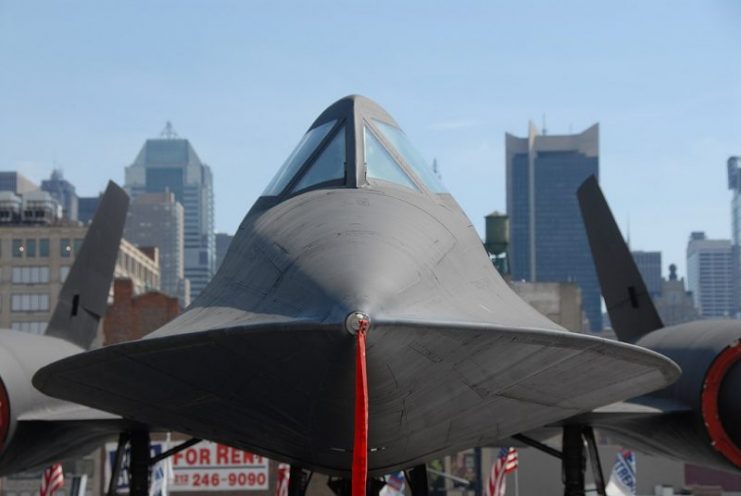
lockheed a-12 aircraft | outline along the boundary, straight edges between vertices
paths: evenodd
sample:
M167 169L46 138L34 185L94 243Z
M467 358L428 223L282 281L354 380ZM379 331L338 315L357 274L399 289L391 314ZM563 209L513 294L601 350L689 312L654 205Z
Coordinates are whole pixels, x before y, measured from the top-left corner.
M513 435L668 386L679 376L679 368L668 358L639 346L568 332L535 311L512 292L494 268L472 224L411 145L395 121L376 104L361 96L341 98L318 117L241 223L221 267L209 285L182 315L141 340L81 353L40 369L32 383L46 394L159 427L249 450L292 465L291 494L301 494L305 488L302 468L332 475L338 493L366 494L369 478L410 468L410 485L417 496L427 493L424 462L476 446L493 446ZM136 453L148 454L132 440L132 478L141 477Z
M111 181L107 187L63 285L45 335L38 335L7 329L0 330L0 474L9 474L50 464L69 457L88 453L106 439L129 427L116 416L45 396L31 385L32 376L39 368L65 357L80 353L88 349L96 336L99 322L105 311L129 201L125 192Z

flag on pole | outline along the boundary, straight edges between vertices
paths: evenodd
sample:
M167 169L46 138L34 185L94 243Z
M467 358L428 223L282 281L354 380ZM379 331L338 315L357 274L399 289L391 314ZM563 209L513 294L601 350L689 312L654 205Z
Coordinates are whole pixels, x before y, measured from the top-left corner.
M405 480L404 473L400 471L386 476L385 478L386 484L379 492L379 496L404 496Z
M61 464L54 464L45 469L42 476L41 486L39 496L51 496L58 490L64 488L64 478L63 469Z
M290 464L280 463L278 466L277 480L276 489L276 496L288 496L289 483L290 475Z
M606 488L606 492L608 496L635 496L636 492L636 467L635 456L633 452L628 450L622 450L617 454L617 458L610 477L609 482Z
M518 469L518 457L517 450L513 448L501 448L496 460L492 466L489 480L488 491L488 496L504 496L506 489L506 475Z
M152 478L149 495L152 496L168 496L168 484L169 480L174 478L172 473L172 469L169 458L158 462L152 469Z

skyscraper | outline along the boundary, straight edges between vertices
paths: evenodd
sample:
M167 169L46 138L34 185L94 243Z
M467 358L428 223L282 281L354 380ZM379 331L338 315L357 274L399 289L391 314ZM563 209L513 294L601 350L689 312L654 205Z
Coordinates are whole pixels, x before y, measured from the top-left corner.
M729 190L733 191L733 195L731 203L732 238L733 248L734 274L735 276L736 314L741 314L741 156L731 156L727 162L728 184Z
M219 268L233 239L233 235L225 233L216 233L216 260L215 271L218 271Z
M733 196L731 205L732 235L733 244L737 246L741 245L741 157L733 156L727 160L728 184L729 190L733 191Z
M169 295L178 297L181 307L187 307L190 302L190 291L189 282L184 276L184 213L182 205L176 201L173 193L168 192L160 193L145 193L140 195L130 204L124 231L124 238L141 247L151 246L159 248L159 254L161 277L161 290Z
M688 286L693 295L697 309L702 317L729 318L735 317L736 313L735 283L733 252L730 240L717 239L715 240L707 239L704 232L692 232L687 247L687 266Z
M51 172L50 179L43 180L41 186L41 190L48 192L54 198L59 202L63 210L63 217L74 222L78 220L78 204L79 200L77 195L75 186L71 183L63 178L62 170L56 169Z
M190 280L191 298L196 298L213 276L215 260L214 203L212 172L210 167L202 162L187 139L180 139L174 132L171 125L168 123L160 138L147 140L132 165L128 166L125 171L125 186L134 201L142 193L172 192L184 208L184 248L185 262L184 267L185 277Z
M84 224L85 224L91 221L97 208L100 201L100 196L95 196L93 197L78 197L78 220Z
M593 332L602 329L601 298L598 282L576 196L576 192L581 183L591 175L599 175L599 130L598 123L577 135L553 135L539 134L537 129L531 122L527 138L519 138L507 133L506 138L507 210L510 217L510 265L512 279L543 282L576 282L582 290L583 306Z
M661 256L661 252L657 251L631 251L632 255L638 269L650 295L655 298L662 293L662 278L661 269L662 265Z

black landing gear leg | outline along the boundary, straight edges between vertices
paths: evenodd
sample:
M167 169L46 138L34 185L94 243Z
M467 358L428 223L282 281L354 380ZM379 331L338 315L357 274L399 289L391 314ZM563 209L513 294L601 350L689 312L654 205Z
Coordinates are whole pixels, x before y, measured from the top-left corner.
M148 496L149 492L151 472L150 453L150 437L149 432L145 430L131 432L130 437L131 452L130 459L130 496Z
M308 472L297 466L291 465L290 468L290 472L288 492L288 496L304 496L305 494L312 476L314 472Z
M429 496L429 487L426 466L425 464L416 466L409 470L405 471L405 477L409 486L413 496Z
M592 426L580 425L567 425L563 427L562 472L565 496L585 496L585 482L586 458L585 441L588 451L597 494L601 496L606 496L605 483L594 433Z

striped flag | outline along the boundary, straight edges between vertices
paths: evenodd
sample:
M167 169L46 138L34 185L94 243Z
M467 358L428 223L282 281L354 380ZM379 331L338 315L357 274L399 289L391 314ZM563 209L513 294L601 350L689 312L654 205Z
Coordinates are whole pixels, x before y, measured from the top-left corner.
M618 452L615 464L608 484L606 488L606 494L609 496L632 496L636 494L636 464L634 452L627 450L622 450Z
M62 464L54 464L44 470L42 477L41 486L39 496L51 496L58 490L62 489L64 486L64 478Z
M517 450L513 448L501 448L496 460L492 466L490 476L488 491L489 496L504 496L506 489L506 482L505 478L507 474L515 471L518 467L518 457Z
M403 470L386 476L385 479L386 483L383 488L379 492L379 496L404 496L405 492L405 479Z
M280 463L278 466L277 480L276 489L276 496L288 496L289 483L290 475L290 464Z

